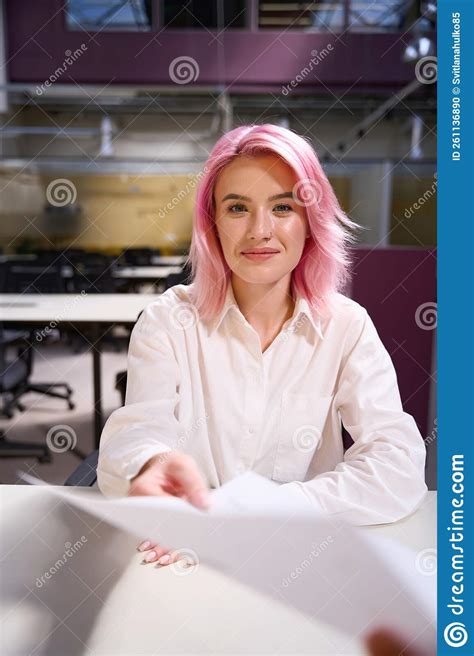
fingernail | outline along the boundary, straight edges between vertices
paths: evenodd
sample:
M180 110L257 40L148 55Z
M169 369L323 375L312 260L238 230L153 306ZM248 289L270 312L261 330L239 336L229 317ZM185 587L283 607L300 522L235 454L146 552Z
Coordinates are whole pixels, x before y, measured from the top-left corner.
M169 554L166 554L164 555L157 560L158 564L162 565L166 564L170 561L171 557Z
M157 554L156 551L151 551L145 556L144 561L147 562L151 562L155 559Z
M143 542L137 547L138 551L143 551L147 549L152 546L150 540L147 540Z

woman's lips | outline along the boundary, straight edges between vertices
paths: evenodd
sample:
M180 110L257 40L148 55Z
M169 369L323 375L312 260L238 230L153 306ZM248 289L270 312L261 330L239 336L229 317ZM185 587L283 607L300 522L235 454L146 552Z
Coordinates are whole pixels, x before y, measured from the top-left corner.
M273 252L256 253L248 252L243 252L242 255L248 259L252 261L263 261L275 256L279 254L279 253L280 252L277 251Z

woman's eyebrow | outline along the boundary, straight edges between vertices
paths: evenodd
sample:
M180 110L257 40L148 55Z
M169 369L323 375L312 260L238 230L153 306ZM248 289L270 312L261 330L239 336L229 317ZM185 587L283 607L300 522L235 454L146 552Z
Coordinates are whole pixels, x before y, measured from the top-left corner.
M253 200L249 197L245 196L236 194L228 194L220 201L223 202L230 199L235 200L244 200L250 202ZM281 199L286 198L293 198L292 192L286 192L269 197L268 200L272 201Z

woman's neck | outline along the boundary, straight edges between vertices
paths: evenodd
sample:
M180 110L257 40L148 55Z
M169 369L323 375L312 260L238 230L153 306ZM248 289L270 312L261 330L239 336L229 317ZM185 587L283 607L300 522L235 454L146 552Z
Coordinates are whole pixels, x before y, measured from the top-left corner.
M272 284L257 284L249 283L235 276L231 278L232 287L236 301L242 313L248 322L253 326L260 336L266 336L271 339L279 332L284 322L292 316L295 304L290 291L291 275Z

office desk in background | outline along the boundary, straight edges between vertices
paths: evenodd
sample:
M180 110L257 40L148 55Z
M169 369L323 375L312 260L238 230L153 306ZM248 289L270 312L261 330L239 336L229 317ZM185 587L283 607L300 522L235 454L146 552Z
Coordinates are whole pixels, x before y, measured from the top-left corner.
M77 327L80 332L81 327L88 326L92 332L91 347L93 362L94 409L94 433L96 449L98 448L103 424L101 385L101 337L107 332L112 324L134 325L139 314L148 304L157 298L158 294L17 294L0 294L0 322L7 324L21 324L36 325L40 328L44 328L51 324L56 325L66 323ZM101 332L101 326L106 329Z
M136 551L136 540L89 515L52 500L45 489L20 485L0 487L3 554L1 569L2 591L0 639L1 652L10 656L23 656L31 652L36 656L135 654L296 654L361 656L366 653L360 640L340 633L248 588L202 564L188 569L156 568L152 565L141 565L142 555ZM393 524L363 528L402 543L433 563L436 549L436 492L428 492L421 508L409 518ZM47 580L45 574L51 567L55 571ZM67 547L74 552L67 557ZM271 561L271 544L267 555Z

